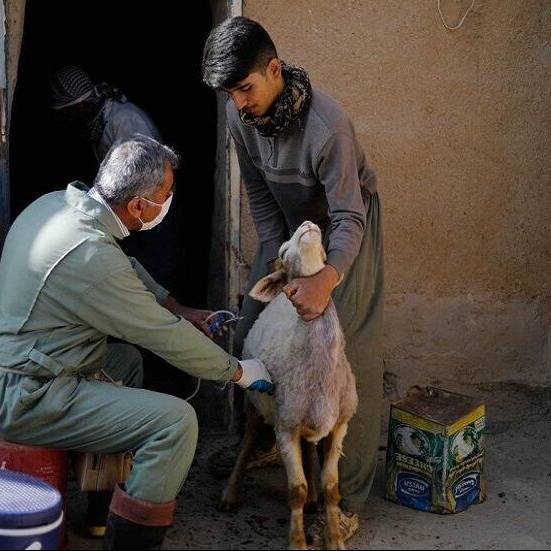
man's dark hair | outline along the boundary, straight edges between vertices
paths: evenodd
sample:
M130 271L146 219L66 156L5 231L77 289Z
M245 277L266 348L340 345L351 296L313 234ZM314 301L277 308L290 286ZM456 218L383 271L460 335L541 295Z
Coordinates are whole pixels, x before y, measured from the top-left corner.
M277 58L277 52L274 44L266 30L258 23L245 17L234 17L226 20L212 30L208 37L204 48L202 69L204 82L209 86L215 89L232 88L254 71L264 71L272 58Z

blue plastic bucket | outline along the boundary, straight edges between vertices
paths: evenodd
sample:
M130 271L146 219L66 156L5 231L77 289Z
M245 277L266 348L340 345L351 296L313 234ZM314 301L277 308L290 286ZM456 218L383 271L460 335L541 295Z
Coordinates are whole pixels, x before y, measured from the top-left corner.
M47 549L59 549L61 541L61 527L63 519L63 504L61 494L52 486L32 476L17 472L6 470L0 470L0 550Z

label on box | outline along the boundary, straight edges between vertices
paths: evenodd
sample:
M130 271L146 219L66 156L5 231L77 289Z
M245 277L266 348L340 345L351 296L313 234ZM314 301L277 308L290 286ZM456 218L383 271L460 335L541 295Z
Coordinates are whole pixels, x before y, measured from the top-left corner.
M423 510L431 510L432 506L432 502L431 481L415 474L407 472L399 472L397 475L396 494L399 500L405 505Z

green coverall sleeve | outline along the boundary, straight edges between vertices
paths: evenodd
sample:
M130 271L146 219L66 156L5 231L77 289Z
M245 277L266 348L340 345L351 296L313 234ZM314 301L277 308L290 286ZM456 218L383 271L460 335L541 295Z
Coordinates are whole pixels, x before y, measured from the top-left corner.
M161 304L165 302L169 294L169 293L164 287L157 283L154 279L149 273L137 259L133 257L128 257L130 263L136 272L141 281L144 283L145 287L155 295L157 302Z
M93 327L102 333L140 346L153 352L172 365L191 375L223 384L229 381L238 367L238 360L226 352L184 319L176 316L157 303L152 292L148 291L131 266L127 267L109 275L89 288L81 297L76 313L82 322Z

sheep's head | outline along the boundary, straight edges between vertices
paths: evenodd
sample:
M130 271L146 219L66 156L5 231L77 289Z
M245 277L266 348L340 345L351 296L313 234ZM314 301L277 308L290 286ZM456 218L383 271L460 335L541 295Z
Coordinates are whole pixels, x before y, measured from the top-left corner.
M270 302L280 292L287 282L294 278L311 276L319 272L325 266L326 254L323 247L321 231L317 225L306 220L294 233L291 239L282 244L279 250L279 257L276 264L276 271L258 281L249 294L252 298L264 302Z

